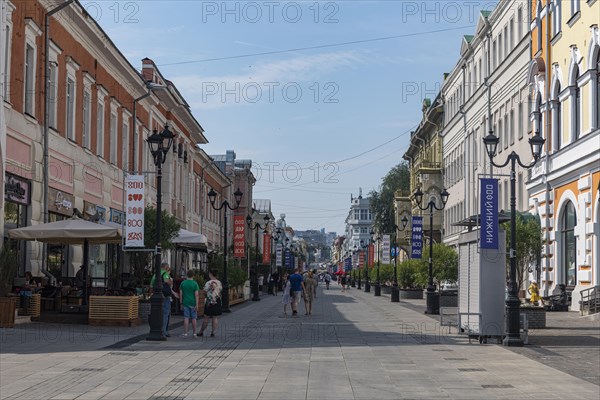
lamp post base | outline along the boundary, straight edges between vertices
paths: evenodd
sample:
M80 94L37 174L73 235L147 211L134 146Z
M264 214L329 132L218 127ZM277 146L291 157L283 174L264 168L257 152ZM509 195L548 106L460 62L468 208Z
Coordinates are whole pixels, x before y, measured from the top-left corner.
M370 283L367 281L365 281L364 288L364 292L366 293L370 293Z
M503 341L503 346L514 347L522 347L524 344L520 336L520 301L516 295L510 292L505 302L506 310L506 318L505 323L506 335Z
M374 296L381 296L381 286L378 282L374 284Z
M391 302L399 302L399 288L397 284L394 284L391 289Z
M439 315L439 298L438 293L436 293L434 288L433 287L431 291L428 287L426 294L426 309L425 313L431 315Z
M155 292L150 299L151 306L150 315L148 320L150 328L150 332L146 339L146 340L151 341L165 341L167 340L162 331L163 315L163 304L164 298L161 292Z
M254 301L260 301L259 292L259 288L257 283L253 285L253 296L251 300Z
M357 284L357 289L361 290L362 288L362 284L360 279L358 279Z

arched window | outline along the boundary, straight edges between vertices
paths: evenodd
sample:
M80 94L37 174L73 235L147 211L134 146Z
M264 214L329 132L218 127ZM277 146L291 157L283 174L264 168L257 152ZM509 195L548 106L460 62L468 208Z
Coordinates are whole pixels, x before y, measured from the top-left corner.
M600 50L598 50L596 56L596 76L597 74L596 81L596 111L595 109L596 117L596 128L600 128Z
M554 102L553 115L553 125L555 133L556 146L555 147L557 151L561 148L562 138L562 126L561 105L559 97L561 91L561 87L559 82L557 82L554 93Z
M568 286L575 286L577 282L576 277L577 268L576 265L576 241L574 233L574 229L576 224L576 212L572 202L567 202L561 221L561 230L562 264L564 267L564 283Z
M574 132L573 133L573 140L577 140L580 136L581 122L581 88L579 87L577 82L579 78L579 67L575 64L573 71L573 84L575 88L573 97L571 98L572 103L572 118L574 122L573 125Z
M537 111L535 124L535 128L540 134L540 136L545 137L543 130L542 120L542 116L543 118L541 107L542 109L542 99L541 94L538 93L536 101L537 107Z

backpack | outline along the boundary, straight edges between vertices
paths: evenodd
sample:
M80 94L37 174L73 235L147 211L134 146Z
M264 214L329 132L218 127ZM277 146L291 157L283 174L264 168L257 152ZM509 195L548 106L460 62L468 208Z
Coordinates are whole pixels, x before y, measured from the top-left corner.
M166 282L163 282L162 293L163 291L163 296L168 297L168 296L172 296L172 289L170 285Z

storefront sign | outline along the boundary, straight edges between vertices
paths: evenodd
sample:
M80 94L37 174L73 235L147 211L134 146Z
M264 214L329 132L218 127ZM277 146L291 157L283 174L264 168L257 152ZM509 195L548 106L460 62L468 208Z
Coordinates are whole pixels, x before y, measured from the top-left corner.
M480 247L487 249L498 249L498 232L499 228L498 219L498 180L489 178L480 178L480 185L481 189L480 198L481 225L480 234Z
M362 251L358 253L358 265L361 270L364 266L365 260L365 252Z
M352 269L352 259L349 257L345 259L345 262L344 269L347 273L348 272Z
M368 264L367 264L369 268L373 268L375 264L375 248L373 244L370 244L368 247Z
M246 222L244 217L240 215L234 215L234 239L233 237L234 244L234 258L241 259L245 259L245 227Z
M423 250L423 220L422 216L412 216L412 241L411 258L416 259L421 259Z
M284 254L285 268L291 268L293 267L292 260L292 255L290 249L286 248L285 247Z
M144 247L144 229L145 189L144 175L128 175L125 180L126 196L126 219L125 228L126 232L125 239L125 247Z
M61 191L53 188L48 188L48 211L64 215L71 216L73 213L74 196L70 194Z
M391 263L390 262L390 243L391 239L389 234L386 234L382 236L382 253L381 255L382 263L387 264Z
M272 237L270 234L266 233L263 236L263 264L270 264L271 260L271 241Z
M29 182L25 180L9 174L7 174L5 184L4 186L5 190L5 200L24 205L29 205L30 201L30 186Z

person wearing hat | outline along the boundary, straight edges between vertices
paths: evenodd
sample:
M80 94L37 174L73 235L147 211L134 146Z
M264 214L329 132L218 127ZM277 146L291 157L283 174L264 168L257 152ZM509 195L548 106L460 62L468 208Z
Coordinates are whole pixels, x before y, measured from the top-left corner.
M539 294L539 289L536 280L532 280L532 281L528 289L528 293L530 294L530 303L533 304L538 305L538 301L541 301L543 306L543 301Z

